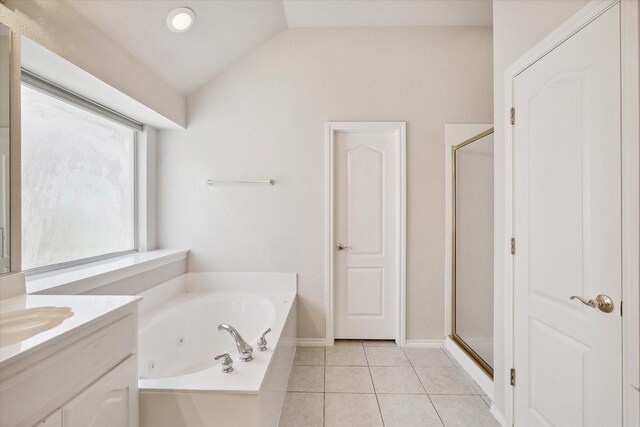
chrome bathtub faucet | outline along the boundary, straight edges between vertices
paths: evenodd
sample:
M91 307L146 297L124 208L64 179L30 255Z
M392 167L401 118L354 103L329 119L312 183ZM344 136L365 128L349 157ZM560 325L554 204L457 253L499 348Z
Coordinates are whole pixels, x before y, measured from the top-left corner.
M260 337L257 344L258 344L258 350L261 351L266 351L267 349L267 341L265 337L267 333L271 332L271 328L268 328Z
M221 324L216 328L220 331L225 330L230 333L235 341L238 351L240 355L240 360L244 362L248 362L253 360L252 351L253 353L253 347L248 344L242 337L238 331L233 327L229 325L225 324Z
M222 367L222 372L225 373L229 373L233 371L233 361L229 355L229 354L225 353L214 357L215 360L223 359L221 363Z

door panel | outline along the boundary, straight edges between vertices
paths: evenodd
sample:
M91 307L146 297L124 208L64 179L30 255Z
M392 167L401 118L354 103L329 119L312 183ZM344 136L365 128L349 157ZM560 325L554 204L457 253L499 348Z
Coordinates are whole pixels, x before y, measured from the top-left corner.
M346 195L347 235L347 240L352 248L351 253L363 253L382 255L384 242L384 212L383 208L384 198L384 152L369 146L359 146L347 151L347 177L346 182L348 186Z
M621 197L620 68L619 5L610 9L514 78L514 105L516 112L513 149L514 193L514 235L517 242L514 263L514 352L517 381L515 389L515 425L520 426L621 426L621 319L619 308L621 297ZM610 314L570 299L574 295L590 300L603 293L614 299L615 310Z
M396 337L397 319L397 295L399 284L396 237L399 230L397 226L400 183L398 175L399 145L399 131L382 129L367 131L342 131L335 134L335 189L334 240L349 247L343 250L335 250L334 277L335 302L334 334L336 338L369 339L392 339Z
M384 316L384 268L347 268L347 316ZM365 298L361 297L364 295L368 296Z
M530 333L530 370L537 374L531 376L530 393L530 407L532 413L542 425L553 425L562 426L583 425L582 406L583 373L586 368L585 363L589 356L589 347L574 339L562 331L537 319L531 318L529 327ZM554 414L552 418L547 415Z

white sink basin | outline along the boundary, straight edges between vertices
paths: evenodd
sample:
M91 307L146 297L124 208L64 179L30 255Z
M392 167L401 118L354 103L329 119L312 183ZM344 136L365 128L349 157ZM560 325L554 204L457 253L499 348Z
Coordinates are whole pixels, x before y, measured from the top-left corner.
M70 307L45 306L18 310L0 314L0 347L4 347L27 339L35 335L53 328L59 325L66 319L74 315Z

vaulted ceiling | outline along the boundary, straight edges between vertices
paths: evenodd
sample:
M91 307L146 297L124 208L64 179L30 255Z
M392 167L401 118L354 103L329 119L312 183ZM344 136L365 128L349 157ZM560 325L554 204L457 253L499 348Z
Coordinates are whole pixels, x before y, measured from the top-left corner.
M68 0L67 3L115 42L125 49L170 85L185 95L193 92L215 77L220 72L286 28L315 27L415 26L438 25L491 25L492 11L490 0L255 0L114 0L105 1ZM173 33L167 28L166 19L169 12L176 7L188 7L195 11L196 19L194 27L185 33Z

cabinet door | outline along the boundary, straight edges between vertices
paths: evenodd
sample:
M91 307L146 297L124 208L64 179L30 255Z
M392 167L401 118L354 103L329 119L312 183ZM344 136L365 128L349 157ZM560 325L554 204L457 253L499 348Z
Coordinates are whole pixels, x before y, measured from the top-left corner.
M62 418L61 411L62 410L58 409L41 421L34 425L34 427L62 427Z
M63 427L138 427L138 421L137 360L135 355L130 357L86 389L62 408L63 422Z

